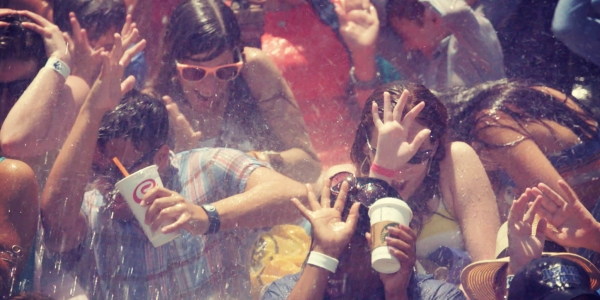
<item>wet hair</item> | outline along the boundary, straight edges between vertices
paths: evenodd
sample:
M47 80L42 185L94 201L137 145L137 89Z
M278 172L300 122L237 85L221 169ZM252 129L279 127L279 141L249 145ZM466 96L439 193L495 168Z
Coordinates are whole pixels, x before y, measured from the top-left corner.
M39 293L26 292L22 292L17 295L10 297L9 300L52 300L54 299L46 295Z
M21 24L24 22L34 22L26 16L14 15L1 16L0 21L9 23L9 26L0 26L0 61L19 60L28 61L33 60L37 61L39 68L43 66L47 59L43 38L37 33L31 30L24 28Z
M389 0L386 5L385 8L387 15L388 22L393 19L406 20L414 22L420 26L423 26L424 22L423 20L425 9L425 7L423 3L417 0Z
M185 59L197 54L207 54L205 61L209 61L217 57L226 51L240 51L241 44L241 31L234 13L222 0L184 0L179 4L170 17L163 43L161 67L154 85L155 90L163 95L168 94L177 98L177 96L183 97L181 87L176 80L176 66L175 61Z
M367 138L371 139L371 134L375 128L371 112L372 102L378 103L380 117L383 118L383 92L389 92L391 97L392 107L395 107L402 92L407 89L410 95L402 113L403 116L421 102L425 102L424 108L415 120L420 124L431 130L430 139L431 143L436 145L435 154L431 160L429 170L419 188L409 199L405 199L412 210L414 215L412 226L420 231L424 217L430 213L426 204L438 191L440 172L439 162L445 157L445 136L447 129L448 115L445 107L442 103L432 92L422 85L403 81L396 81L378 87L367 100L362 112L360 124L357 130L351 151L351 159L360 173L369 172L364 169L371 168L367 153L365 153Z
M54 8L54 23L64 32L72 33L72 29L70 21L69 13L74 12L82 28L86 29L90 41L95 41L108 32L112 28L116 28L118 32L124 25L126 17L126 7L123 0L62 0L56 2Z
M572 130L583 142L590 141L597 135L595 126L589 123L594 120L593 114L576 99L571 98L557 99L552 95L533 88L543 86L524 81L500 80L483 84L467 89L456 89L445 92L439 95L446 103L451 116L450 127L454 130L453 139L471 144L476 141L488 146L497 147L503 145L490 145L479 139L477 132L477 123L497 112L505 113L516 121L518 128L509 128L516 131L527 134L525 123L536 122L545 126L554 134L554 130L541 121L547 120L553 121ZM565 105L568 99L572 101L581 108L581 112L576 111ZM491 110L490 114L481 114L485 110Z
M98 141L98 147L103 148L111 139L124 138L132 142L136 150L145 152L155 150L166 144L169 130L169 124L168 113L163 102L147 94L143 94L136 90L132 90L124 96L119 105L112 111L105 114L100 127Z

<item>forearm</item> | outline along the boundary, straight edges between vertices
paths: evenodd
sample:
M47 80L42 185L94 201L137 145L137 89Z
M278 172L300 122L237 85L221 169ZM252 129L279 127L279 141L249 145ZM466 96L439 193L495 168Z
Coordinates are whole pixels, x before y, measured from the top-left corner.
M72 76L68 77L66 81L61 75L49 68L42 68L30 86L13 107L6 118L0 132L1 147L6 154L12 157L23 158L36 156L60 147L72 125L77 114L89 90L88 86L79 78Z
M280 152L283 163L281 167L277 171L297 181L308 183L316 181L320 175L321 171L321 165L319 161L304 150L297 148L293 148Z
M97 138L98 130L101 121L102 115L84 106L78 116L73 127L54 164L43 192L41 204L42 219L45 229L56 234L58 239L63 239L65 233L73 231L77 224L83 199L84 190L89 178Z
M376 78L377 70L378 72L375 56L375 46L371 47L366 47L363 49L359 49L351 51L352 55L352 59L354 66L354 71L355 79L360 82L370 82ZM359 88L355 86L354 89L355 95L361 109L372 92L374 90L372 89Z
M311 265L306 265L298 281L289 295L288 300L315 299L323 299L328 280L329 273L330 272L322 268Z
M258 228L267 227L292 222L298 220L300 216L299 212L291 201L292 198L297 198L304 202L306 201L306 188L301 184L266 168L259 168L254 170L250 177L255 176L254 181L258 177L260 182L248 189L243 193L213 203L220 216L221 226L221 230L229 230L237 228Z

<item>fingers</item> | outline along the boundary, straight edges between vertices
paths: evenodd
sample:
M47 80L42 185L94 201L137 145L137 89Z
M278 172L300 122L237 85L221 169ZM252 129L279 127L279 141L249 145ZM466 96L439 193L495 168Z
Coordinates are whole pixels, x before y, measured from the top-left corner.
M126 19L126 21L122 28L121 33L122 36L126 36L129 33L132 22L132 18L131 14L127 14Z
M536 220L536 216L538 211L543 208L542 203L542 198L541 196L537 196L535 200L531 206L530 206L525 215L523 219L525 223L533 225Z
M383 96L384 100L384 105L383 122L385 123L393 121L393 113L391 107L391 97L389 93L388 92L384 92ZM404 92L400 98L400 102L396 105L395 110L398 109L398 106L402 106L402 96L404 96Z
M349 232L351 232L353 235L356 229L359 216L359 213L360 203L353 203L347 218L345 222L348 226Z
M312 218L312 212L305 207L297 198L292 198L291 200L294 204L296 207L305 218L310 221Z
M418 150L425 141L430 138L431 132L431 130L427 128L420 130L415 136L411 143L410 143L414 150L415 148L417 152Z
M378 105L374 100L372 103L372 108L371 110L374 124L376 128L380 128L383 124L382 120L380 118L378 110Z
M409 90L404 90L401 95L396 106L393 111L392 118L388 120L390 121L395 120L399 123L402 123L402 115L405 106L408 101L409 95L410 95L408 91Z
M414 242L415 238L414 234L410 228L401 225L398 227L389 227L390 236L386 237L386 244L387 244L391 254L402 262L410 260L410 256L414 255Z
M579 201L579 199L577 195L567 183L564 180L560 180L559 179L558 184L562 190L566 195L568 195L567 199L562 199L566 202L570 204L572 204L578 201Z
M132 75L131 75L121 82L121 95L123 96L130 91L135 87L136 80L134 76Z
M401 123L402 125L407 127L413 124L413 123L416 118L424 108L425 106L425 102L421 102L414 107L402 118L402 114L401 116L402 111L397 112L395 111L394 119Z
M153 188L149 191L142 197L142 201L140 203L141 206L146 206L150 205L157 199L162 197L166 197L171 195L175 192L173 192L163 187L157 187Z
M120 62L122 58L123 54L123 46L120 34L116 33L114 35L114 44L112 49L110 53L110 57L112 61L116 62Z
M182 210L181 201L174 197L169 197L165 198L157 199L148 210L146 213L145 223L151 226L152 231L156 231L160 226L165 223L170 219L176 220L181 214Z
M69 15L69 19L72 29L73 36L77 39L80 39L81 37L81 27L79 22L78 21L74 12L70 12Z
M334 204L334 208L340 212L342 212L344 207L347 200L347 194L349 185L348 182L344 180L341 186L340 191ZM322 194L322 199L324 198Z
M529 201L531 195L527 193L531 190L528 188L522 193L520 197L512 203L508 216L508 224L513 225L523 220L524 215L527 208L527 204Z
M547 201L544 201L548 204L547 205L557 209L558 208L562 207L567 203L563 198L562 196L545 184L544 183L540 183L539 185L538 183L538 189L542 194ZM567 193L568 196L571 193ZM553 211L555 210L550 210Z
M181 229L187 229L188 232L191 232L191 229L186 228L191 217L189 214L182 214L177 220L177 221L169 225L162 228L161 232L165 234L173 233L178 231Z
M367 240L369 247L370 248L372 248L372 237L370 233L368 231L366 234L365 232L365 237Z
M37 24L29 22L22 22L21 25L25 28L33 31L43 36L44 37L51 37L51 33L49 31L45 30L45 28Z
M320 203L318 201L312 185L308 184L306 184L307 194L308 199L308 203L312 211L315 211L321 208L322 207ZM325 185L327 186L330 184L326 181ZM322 197L323 199L323 194Z
M52 23L43 17L30 11L26 10L19 10L21 11L16 11L17 14L26 16L28 17L38 24L45 27L45 26L52 25L54 25Z
M134 57L145 48L146 44L146 40L142 40L136 44L132 47L126 50L122 56L120 61L120 65L124 66L122 67L127 67L130 63L133 58Z

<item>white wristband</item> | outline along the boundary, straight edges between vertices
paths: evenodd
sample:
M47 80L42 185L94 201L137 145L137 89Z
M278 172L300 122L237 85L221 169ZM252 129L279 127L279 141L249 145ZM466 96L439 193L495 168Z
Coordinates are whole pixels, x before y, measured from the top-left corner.
M70 74L70 69L68 65L64 62L59 59L52 57L49 57L45 66L52 69L61 75L66 79Z
M334 258L318 252L311 251L308 258L307 263L308 264L322 268L329 271L333 273L335 273L336 270L339 262L338 260Z

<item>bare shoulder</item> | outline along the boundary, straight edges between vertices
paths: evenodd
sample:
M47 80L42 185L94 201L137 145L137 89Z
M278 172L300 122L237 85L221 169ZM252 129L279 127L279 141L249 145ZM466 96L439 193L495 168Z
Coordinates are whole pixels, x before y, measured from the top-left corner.
M446 155L440 164L441 172L444 172L444 170L453 169L457 167L465 167L462 165L474 162L480 162L477 154L471 146L466 143L462 142L452 142L447 144L446 145Z
M6 194L13 193L32 192L37 193L37 184L33 170L25 163L18 160L6 159L0 163L0 189L8 193Z
M26 182L28 181L35 182L35 175L32 169L25 163L21 161L17 160L10 159L6 159L0 163L0 178L5 179L11 179L11 181L19 181Z

